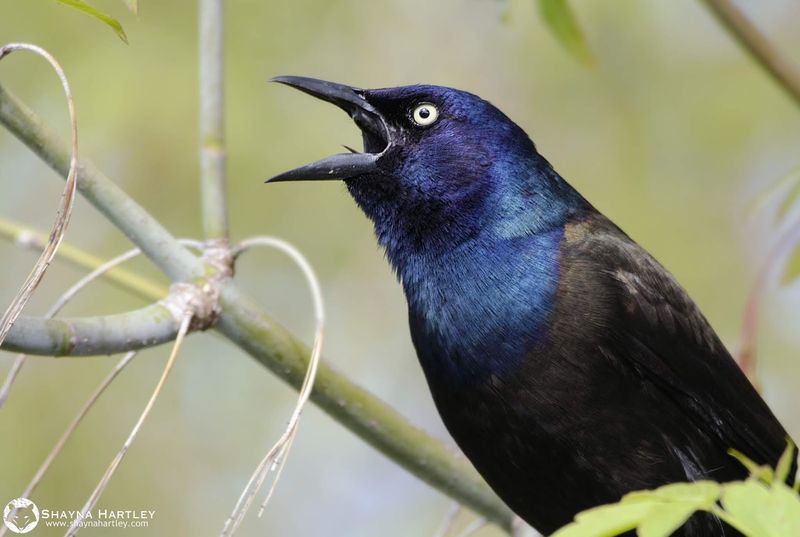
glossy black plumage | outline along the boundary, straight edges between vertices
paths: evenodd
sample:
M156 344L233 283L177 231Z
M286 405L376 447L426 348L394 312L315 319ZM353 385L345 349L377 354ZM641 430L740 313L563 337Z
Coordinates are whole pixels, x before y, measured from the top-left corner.
M529 352L531 356L514 376L496 377L469 390L454 389L434 376L428 376L436 403L450 432L479 471L517 513L546 535L564 525L580 510L615 501L628 492L675 482L703 479L723 481L746 478L746 470L725 452L735 446L760 462L774 465L786 447L786 433L764 402L742 374L701 313L674 279L649 255L604 217L592 211L588 215L569 223L560 247L562 272L551 336ZM739 535L711 517L697 517L677 535L706 536ZM423 356L430 349L423 342L416 347Z
M557 174L519 127L486 101L465 92L432 86L363 90L296 77L281 77L279 81L343 106L364 131L365 153L340 155L282 174L277 179L344 177L351 194L375 226L376 234L401 282L407 298L412 339L438 409L450 433L473 464L511 508L541 532L548 534L570 521L579 510L619 500L626 492L697 479L731 480L746 477L745 469L726 452L733 447L759 463L774 465L786 447L787 433L740 370L687 293L658 262L588 203ZM676 534L685 537L735 535L712 516L697 516ZM415 111L422 105L433 106L439 115L428 125L415 122Z

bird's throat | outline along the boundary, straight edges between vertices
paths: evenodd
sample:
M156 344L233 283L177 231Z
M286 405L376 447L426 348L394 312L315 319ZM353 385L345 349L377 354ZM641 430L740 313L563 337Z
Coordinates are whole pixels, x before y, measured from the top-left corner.
M409 307L410 328L419 359L430 381L435 379L456 385L467 385L484 380L491 375L500 376L511 374L546 335L546 325L553 309L558 283L558 247L564 231L557 229L542 234L491 244L471 244L436 261L422 260L399 271Z

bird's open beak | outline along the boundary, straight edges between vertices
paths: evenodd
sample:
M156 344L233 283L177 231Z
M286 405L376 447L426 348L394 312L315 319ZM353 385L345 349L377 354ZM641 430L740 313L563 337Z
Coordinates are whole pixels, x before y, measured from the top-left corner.
M365 152L361 153L352 150L348 153L337 154L277 175L267 180L268 183L286 181L345 179L376 172L378 159L389 143L388 128L383 118L365 98L363 90L335 83L305 77L287 76L277 76L272 81L287 85L338 106L348 113L363 132Z

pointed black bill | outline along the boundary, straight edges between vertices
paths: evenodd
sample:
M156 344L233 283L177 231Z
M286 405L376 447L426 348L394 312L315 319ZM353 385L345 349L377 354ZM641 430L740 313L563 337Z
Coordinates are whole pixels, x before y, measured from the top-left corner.
M342 153L327 157L312 163L284 172L269 179L265 182L270 183L289 181L345 179L377 171L376 163L378 155L367 153Z
M365 99L363 90L341 84L305 77L279 76L272 79L272 81L287 85L342 108L356 123L363 132L365 142L370 148L377 147L384 149L388 143L388 133L383 119L379 112ZM366 152L362 153L346 148L351 152L331 156L312 163L280 174L267 180L268 183L287 181L345 179L357 176L376 172L379 153Z

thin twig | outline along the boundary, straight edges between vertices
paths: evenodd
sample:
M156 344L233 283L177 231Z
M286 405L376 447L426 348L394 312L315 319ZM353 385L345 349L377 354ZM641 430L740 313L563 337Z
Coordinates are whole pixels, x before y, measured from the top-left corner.
M447 513L433 537L446 537L452 529L457 518L462 509L461 503L453 502L452 501Z
M25 362L25 354L18 354L13 363L0 389L0 408L2 408L6 401L10 392L12 386Z
M70 300L87 285L116 266L139 254L141 250L133 249L118 256L103 264L90 273L83 277L60 296L47 312L44 317L47 319L53 318L63 307ZM12 385L16 377L24 364L26 360L26 354L23 353L18 355L7 376L0 392L0 409L6 401Z
M261 505L258 515L261 516L276 487L296 434L302 411L312 391L321 353L325 322L324 305L319 282L310 264L294 246L280 239L269 237L258 237L244 240L233 251L234 258L254 247L266 247L275 248L285 253L296 263L303 273L312 295L316 325L310 359L305 377L299 392L298 400L285 431L260 462L240 496L222 531L222 536L232 536L239 527L253 500L270 472L275 472L275 477L265 498Z
M703 0L708 7L718 20L729 32L795 101L800 105L800 68L787 57L781 53L747 16L738 8L732 0Z
M110 464L100 481L79 513L73 521L64 537L72 537L79 531L82 521L86 519L88 514L94 507L109 483L113 475L127 452L153 407L175 363L179 351L189 328L193 315L191 311L187 311L183 318L170 355L157 385L140 416L120 450Z
M34 53L47 60L59 77L67 102L69 114L71 137L71 152L69 168L65 187L48 242L32 270L17 294L0 319L0 345L3 342L8 332L22 311L25 305L41 281L63 238L69 221L75 196L78 158L78 144L77 123L73 98L66 76L57 61L46 51L38 46L22 43L13 43L0 47L0 59L17 50L26 50Z
M54 461L61 452L66 443L73 434L88 413L108 387L117 377L136 355L138 351L131 351L123 357L101 382L67 427L49 453L25 489L18 497L29 498L31 494L38 485ZM2 537L6 534L7 526L3 525L0 529L0 537ZM13 511L9 516L13 516Z
M28 497L38 485L46 472L61 451L68 440L94 405L109 386L136 355L139 351L130 351L124 355L111 371L107 375L96 388L70 423L39 468L36 473L20 496L21 497Z
M457 537L468 537L473 535L488 524L485 518L481 517L474 521L463 530Z

